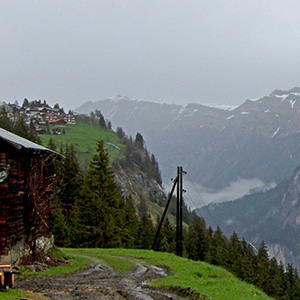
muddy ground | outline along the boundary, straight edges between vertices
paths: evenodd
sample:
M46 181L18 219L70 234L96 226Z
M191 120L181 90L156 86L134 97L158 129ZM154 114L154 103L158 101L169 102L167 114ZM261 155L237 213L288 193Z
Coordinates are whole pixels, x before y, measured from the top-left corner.
M77 273L44 278L38 277L31 277L27 279L18 280L14 283L16 288L38 292L46 296L50 299L60 300L79 299L124 300L124 299L133 300L164 300L171 299L175 300L190 299L204 299L194 294L192 296L191 291L178 288L174 288L171 290L158 289L150 286L150 280L159 276L166 276L168 271L154 266L144 266L137 263L134 269L128 273L120 273L115 271L107 265L101 263L95 263L85 270Z

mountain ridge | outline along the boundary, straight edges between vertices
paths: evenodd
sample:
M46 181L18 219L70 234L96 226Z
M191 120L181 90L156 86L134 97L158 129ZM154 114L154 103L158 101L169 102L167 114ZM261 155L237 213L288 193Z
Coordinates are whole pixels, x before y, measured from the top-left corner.
M217 190L225 187L239 178L251 179L258 178L267 184L271 182L278 182L292 175L293 171L300 161L300 142L298 136L300 132L300 88L296 87L287 91L275 90L269 95L255 100L247 100L239 106L233 109L224 109L198 104L179 105L175 104L164 104L141 100L132 100L127 97L118 96L115 100L109 99L101 100L88 106L84 104L75 110L82 113L88 113L92 110L97 109L116 126L121 127L129 134L133 136L138 132L143 135L151 152L155 153L164 175L171 177L168 170L164 165L183 165L195 182L209 188Z

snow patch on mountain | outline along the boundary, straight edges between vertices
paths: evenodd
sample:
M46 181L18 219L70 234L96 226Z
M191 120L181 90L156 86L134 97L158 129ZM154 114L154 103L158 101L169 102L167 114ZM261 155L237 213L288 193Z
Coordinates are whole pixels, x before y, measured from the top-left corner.
M278 127L271 137L272 138L278 133L281 127Z
M205 103L202 105L214 108L223 109L221 110L231 111L237 108L239 106L235 105L225 105L219 104L209 103Z
M235 117L233 116L235 115L232 115L226 118L225 119L225 120L229 120Z
M296 102L296 100L292 100L288 101L291 103L291 108L293 109Z

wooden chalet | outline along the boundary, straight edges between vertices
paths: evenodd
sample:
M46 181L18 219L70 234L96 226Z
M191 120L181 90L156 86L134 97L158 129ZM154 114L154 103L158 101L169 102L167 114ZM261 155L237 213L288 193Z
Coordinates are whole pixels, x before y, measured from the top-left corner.
M51 125L61 127L65 127L67 123L68 122L62 119L55 119L57 120L53 120L49 121Z
M51 186L54 174L53 161L62 155L55 152L0 128L0 261L8 261L11 263L15 263L22 258L37 255L39 251L44 251L47 247L51 246L52 241L49 227L50 211L50 202Z

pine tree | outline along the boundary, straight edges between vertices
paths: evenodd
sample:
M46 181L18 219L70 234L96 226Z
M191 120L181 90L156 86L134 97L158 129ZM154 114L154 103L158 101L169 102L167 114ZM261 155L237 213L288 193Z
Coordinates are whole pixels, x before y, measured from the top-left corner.
M242 263L242 251L241 242L236 232L235 233L234 231L229 240L226 264L227 268L237 275L240 276L240 272Z
M126 135L125 134L122 128L121 127L117 127L116 131L117 135L120 139L124 139Z
M138 236L137 244L137 248L144 249L150 249L152 245L154 237L155 230L149 214L148 213L144 213L139 223Z
M284 284L284 272L282 266L278 265L278 264L275 258L271 258L269 266L270 282L269 289L264 291L271 296L277 299L280 299L284 294L283 286Z
M160 251L175 253L176 251L176 232L174 227L170 222L168 218L169 217L166 217L162 226L159 237L157 242L156 249ZM158 219L157 224L159 224L159 220ZM157 229L156 227L155 232Z
M18 135L24 138L29 139L28 128L28 127L25 122L25 120L23 115L19 115L19 116L14 126L13 132Z
M52 203L52 233L54 234L55 242L58 246L70 246L74 245L75 234L74 230L76 227L74 223L74 215L73 215L75 203L75 199L78 198L83 179L78 162L78 158L73 144L68 145L62 145L59 152L64 155L64 159L55 162L56 180L54 186L54 193ZM48 145L53 151L57 148L52 139L50 139Z
M206 232L206 249L205 253L204 260L205 261L209 263L212 263L213 261L213 231L211 227L209 227Z
M122 247L129 248L134 248L137 242L138 236L138 220L136 210L134 206L133 201L131 196L128 196L125 200L121 199L120 214L121 212L121 221L122 235L121 233L122 239Z
M29 126L27 130L28 134L28 139L33 142L36 143L41 144L41 141L37 133L36 132L33 122L33 121L31 118Z
M226 261L228 254L228 241L227 239L222 232L219 226L218 226L213 236L212 250L212 263L216 265L225 266L226 266Z
M103 115L100 113L99 120L99 125L104 128L107 128L106 123L106 122Z
M104 148L104 143L102 140L98 142L97 153L93 158L83 184L77 204L77 210L78 234L78 245L90 247L113 247L120 246L121 242L120 213L119 215L120 197L117 186L114 181L114 175L109 163L109 157L107 152Z
M6 130L11 131L13 130L13 124L10 120L7 115L7 113L4 107L2 107L0 113L0 127Z
M257 265L256 260L256 255L255 255L253 247L243 239L242 240L241 246L242 250L242 261L240 270L239 275L242 279L250 283L254 283L257 276L257 272L256 265Z
M24 98L22 106L22 108L28 108L30 106L29 102L27 98Z
M135 139L135 143L138 148L143 148L144 146L144 141L143 136L139 133L137 133Z
M206 253L206 228L205 221L201 218L197 216L194 216L194 218L192 222L189 227L185 240L185 248L188 254L188 257L194 260L204 260Z
M267 247L264 241L263 240L258 250L256 258L257 258L257 275L258 273L257 280L257 286L261 287L262 289L266 291L270 291L270 276L269 267L270 263L268 254Z

